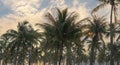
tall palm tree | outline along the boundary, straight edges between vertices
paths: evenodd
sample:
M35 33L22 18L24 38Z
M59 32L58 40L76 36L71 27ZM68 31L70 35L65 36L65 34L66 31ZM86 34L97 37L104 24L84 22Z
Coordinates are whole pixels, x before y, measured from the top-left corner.
M3 37L1 37L0 40L0 64L3 65L4 64L5 65L5 60L6 54L5 50L6 51L7 42L7 38Z
M26 61L28 56L28 61L31 61L29 59L32 51L35 47L33 46L37 45L40 37L40 35L37 31L36 29L35 31L27 21L23 21L25 22L19 23L18 22L17 31L12 29L7 31L6 33L1 36L9 38L7 39L9 42L7 47L7 51L9 52L11 57L12 57L13 60L12 60L14 64L14 65L18 64L17 65L21 63L23 65L25 61L25 59ZM30 65L30 63L28 64Z
M113 52L114 61L115 63L116 59L119 59L115 56L119 54L120 53L116 53L118 52L118 47L117 49L119 42L118 44L120 36L119 34L120 32L120 23L118 21L117 23L113 23L113 28L112 26L113 31L113 35L114 41L113 48L111 49L115 50ZM110 32L108 32L106 36L108 38L110 36ZM110 30L111 29L107 30L110 31ZM110 49L110 48L109 47L109 49Z
M88 55L84 54L83 57L83 59L84 65L87 65L88 63Z
M81 29L79 25L75 23L76 17L77 17L75 13L68 13L68 9L65 9L61 11L57 8L57 12L56 14L57 16L55 17L53 16L49 13L46 15L48 19L49 22L48 23L40 24L40 26L42 26L44 30L44 32L46 36L47 39L52 40L52 42L50 41L48 41L48 44L46 45L51 45L52 47L54 47L50 49L52 50L53 48L56 49L57 49L55 53L59 54L55 56L58 56L59 60L58 58L58 65L61 65L61 63L63 56L63 52L65 47L68 48L67 46L72 46L73 43L71 43L75 41L74 40L80 37L81 33ZM53 46L51 44L55 45ZM69 65L71 65L70 63Z
M87 56L85 55L85 51L87 51L83 48L84 46L83 42L82 44L80 40L77 41L75 41L75 46L73 48L73 53L72 51L73 55L73 58L76 58L72 61L74 61L74 64L78 65L83 64L81 63L86 61L87 62L86 58L87 60ZM72 56L72 55L71 54L71 56ZM69 60L70 60L70 59L69 58Z
M97 60L99 64L100 65L104 64L107 56L107 49L105 44L103 44L101 48L100 46L99 54L98 52Z
M120 34L120 23L119 22L115 23L114 24L114 29L113 27L114 35L114 36L118 37L115 39L113 47L114 51L114 59L117 64L118 65L120 64L120 42L119 41L120 37L119 32Z
M117 6L120 2L120 0L97 0L103 3L99 5L94 9L93 10L92 12L94 12L98 10L100 8L102 8L107 5L110 4L111 6L110 20L110 46L111 50L110 53L111 51L110 58L110 65L114 65L114 60L113 55L114 51L113 53L114 50L112 49L113 47L113 33L114 35L113 31L112 26L113 28L112 22L113 24L113 14L114 16L115 21L114 19L114 21L117 22L116 18L117 19L116 14L117 16L117 14L116 10L117 12Z
M104 58L105 56L104 60L106 65L108 65L108 63L111 64L109 63L110 59L110 55L109 48L110 50L109 46L109 42L107 45L106 43L105 49L105 53L103 54L105 54Z
M119 65L120 63L120 42L118 40L118 43L117 41L115 45L114 43L114 51L115 49L114 59L117 63L117 65Z
M90 38L92 39L89 41L88 42L92 43L89 45L90 53L90 65L93 65L95 60L96 53L97 49L99 50L100 45L98 44L103 43L104 43L103 36L104 33L105 35L106 31L106 19L103 17L101 17L93 16L93 20L88 19L90 20L86 20L89 21L87 25L86 23L87 28L88 29L84 31L86 32L84 32L86 37L85 38L85 39Z

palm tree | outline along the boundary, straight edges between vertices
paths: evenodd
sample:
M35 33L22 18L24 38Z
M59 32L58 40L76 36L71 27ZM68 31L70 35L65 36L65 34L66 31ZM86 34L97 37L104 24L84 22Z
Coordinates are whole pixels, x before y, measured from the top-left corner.
M105 61L107 56L107 49L104 43L101 48L100 46L99 52L97 58L97 62L98 60L99 65L104 64Z
M118 50L118 46L120 37L119 32L120 34L120 29L119 31L120 27L120 23L118 21L117 23L113 23L113 28L112 26L113 31L114 35L113 33L114 42L113 46L114 54L113 52L114 62L118 59L117 55L119 54ZM108 32L106 36L108 38L110 36L110 32ZM109 31L109 30L108 29L108 31ZM109 47L109 49L110 49L110 48ZM117 62L118 62L118 61L117 60Z
M30 57L32 53L32 51L35 47L34 46L38 44L40 36L40 35L37 31L36 29L35 31L27 21L25 21L21 23L18 23L17 32L16 30L12 30L12 29L7 31L6 33L1 36L9 38L7 39L9 42L7 48L8 53L9 53L13 60L12 60L14 64L14 65L18 64L17 65L21 64L24 65L25 60L29 59L27 60L30 61ZM30 62L29 65L31 64Z
M114 43L114 51L115 49L114 59L117 63L117 65L119 65L120 61L120 42L118 40L118 43L117 41L115 45Z
M104 43L103 36L104 33L105 35L106 31L106 19L103 17L101 17L93 16L93 20L88 19L90 20L86 20L89 21L87 25L86 23L87 29L88 30L85 30L84 34L85 32L85 39L90 38L93 40L87 41L91 43L90 45L89 43L90 57L90 65L93 65L95 60L96 52L98 50L99 50L101 42L102 43Z
M110 20L110 46L111 50L109 51L111 51L110 58L110 65L114 65L114 60L113 55L114 53L113 50L114 52L113 47L113 33L114 35L113 31L112 27L113 27L112 23L113 23L113 15L114 13L114 18L115 20L114 21L117 22L116 18L117 20L116 16L117 14L116 10L117 12L117 6L120 2L120 0L97 0L103 3L99 5L94 9L93 9L92 13L96 11L100 8L104 7L105 5L110 4L111 6Z
M74 60L73 58L73 63L77 65L83 64L81 63L83 62L87 62L87 56L85 54L86 50L83 48L84 46L83 42L82 44L80 40L81 39L77 40L76 39L75 44L73 48L73 52L72 53L74 54L69 56L73 56ZM70 59L69 58L69 60L70 60Z
M61 65L61 62L63 58L63 52L65 47L68 48L70 48L74 42L74 40L80 37L81 33L81 31L80 33L81 29L79 25L75 23L76 17L77 17L75 13L72 13L68 14L68 9L65 9L61 11L57 8L57 13L56 15L58 16L54 17L49 13L46 15L48 19L49 22L48 23L40 24L40 26L42 26L44 30L44 35L45 33L47 40L48 38L47 45L49 45L53 47L52 49L50 46L50 50L55 49L57 50L53 53L56 53L59 59L58 60L58 65ZM69 65L71 65L70 63ZM51 45L52 44L54 45Z
M104 60L106 65L110 65L108 64L110 60L110 51L109 53L110 49L110 44L108 42L105 47L102 48L105 48L105 52L104 55L105 53Z
M7 40L6 39L8 38L5 38L1 37L0 40L0 64L3 65L4 64L5 65L5 61L6 53L5 54L7 44Z
M115 24L116 26L115 25L116 29L115 27L115 32L118 36L115 42L114 47L115 50L114 53L115 51L114 58L117 63L117 65L119 65L120 63L120 40L119 42L120 38L120 34L119 36L120 30L120 23L119 22Z
M87 65L88 63L88 55L84 54L83 57L83 59L84 65Z

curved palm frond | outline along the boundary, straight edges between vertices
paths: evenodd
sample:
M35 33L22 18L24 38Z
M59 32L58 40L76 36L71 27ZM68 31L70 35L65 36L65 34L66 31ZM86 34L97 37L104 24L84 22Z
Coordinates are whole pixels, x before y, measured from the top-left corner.
M108 3L104 2L106 3L102 3L96 7L92 10L91 14L93 14L99 10L100 9L105 7Z

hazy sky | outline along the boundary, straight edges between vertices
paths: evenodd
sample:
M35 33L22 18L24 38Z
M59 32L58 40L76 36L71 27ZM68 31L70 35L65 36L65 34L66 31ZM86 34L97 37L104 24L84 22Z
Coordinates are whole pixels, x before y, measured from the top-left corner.
M17 23L22 21L27 20L32 24L34 24L38 22L40 22L40 23L45 21L44 16L44 14L48 12L52 12L52 14L54 10L55 12L55 7L61 8L62 9L68 7L69 9L69 11L75 11L80 15L80 19L84 18L85 17L89 16L89 12L99 3L95 0L0 0L0 34L4 32L9 29L15 29L17 25Z
M37 9L41 10L42 9L50 6L54 4L50 4L52 3L50 2L55 1L53 2L57 1L59 2L54 3L56 4L60 4L59 1L59 0L0 0L0 17L2 17L9 14L13 13L13 11L11 6L14 5L13 7L15 7L15 5L19 5L23 6L27 5L27 2L31 1L32 2L28 5L34 6L35 5L36 7L36 5L40 5ZM96 0L60 0L63 1L63 4L65 4L70 7L72 6L74 1L78 1L78 3L82 3L83 4L84 3L87 8L91 8L96 7L94 6L98 3L97 2ZM19 4L20 2L24 2L20 4ZM38 3L36 4L33 3ZM10 5L10 3L11 3L11 4ZM32 4L33 4L33 5L32 5Z

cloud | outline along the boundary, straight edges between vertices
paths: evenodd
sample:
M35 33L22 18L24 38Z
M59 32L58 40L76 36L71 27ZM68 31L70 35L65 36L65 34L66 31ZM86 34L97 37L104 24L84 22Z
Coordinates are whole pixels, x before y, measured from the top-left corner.
M25 16L26 16L30 14L36 14L34 13L38 12L38 10L42 2L42 0L2 0L3 3L9 7L10 7L13 12L18 15Z
M30 21L30 23L34 24L34 23L39 21L43 19L41 18L44 16L42 16L45 10L46 9L41 9L43 10L39 11L39 8L42 2L42 0L1 0L4 5L8 7L12 10L12 13L11 13L0 18L1 23L0 26L1 27L0 30L1 33L0 34L4 33L6 30L11 29L15 29L17 25L17 23L22 21L26 20Z
M72 0L72 6L70 7L71 6L66 4L67 0L66 1L64 0L51 0L50 3L53 4L49 7L52 9L56 7L61 9L68 8L69 8L69 12L73 12L73 11L77 13L79 15L79 19L77 20L82 19L89 16L89 10L86 6L86 2L84 3L80 3L80 1L78 0Z
M75 7L76 7L80 4L78 0L73 0L73 4L72 2L74 8Z
M5 31L6 33L6 30L13 28L17 27L16 26L16 22L17 24L16 19L19 19L17 18L16 17L16 16L12 14L10 14L5 17L0 18L0 24L1 22L0 27L0 34L4 33ZM8 23L8 21L9 21L9 22Z
M65 5L65 0L50 0L50 5L51 3L50 8L53 8L58 7L62 9L63 8L67 7L66 3Z
M36 19L41 19L37 17L41 17L41 14L45 13L42 11L46 10L44 9L40 11L39 9L41 4L43 0L2 0L2 1L4 4L5 5L9 7L10 7L10 8L12 11L12 13L3 17L4 18L8 19L6 20L11 19L9 20L13 19L12 20L14 19L14 21L19 21L26 20L31 21L35 20L36 22Z
M35 14L33 15L34 14L29 14L29 16L24 16L22 17L15 14L10 14L5 16L1 18L0 19L1 24L0 25L0 34L4 33L5 32L7 31L5 30L12 29L16 29L18 21L19 22L21 22L26 20L30 22L30 23L34 25L34 24L39 23L40 23L44 22L45 18L44 20L44 14L47 9L45 9L47 8L43 9Z
M86 6L86 2L84 3L79 3L81 2L77 0L73 0L73 4L72 2L73 5L70 9L70 11L74 11L79 15L79 19L78 20L85 18L89 16L89 10Z
M11 29L16 29L17 23L25 20L29 21L30 23L34 25L34 24L40 22L38 23L42 23L46 21L46 19L44 17L47 12L52 12L54 15L54 11L56 7L60 8L61 9L67 8L68 6L70 12L71 11L76 11L79 15L80 13L80 18L84 18L84 17L88 16L88 9L86 7L86 3L81 3L76 0L73 0L72 7L69 7L71 6L66 4L67 1L63 0L50 0L50 3L45 5L49 5L47 7L40 9L42 7L41 5L43 2L43 0L1 0L4 5L8 7L12 10L12 13L11 13L0 18L1 23L0 25L0 29L1 33L0 34L4 33L6 30Z

